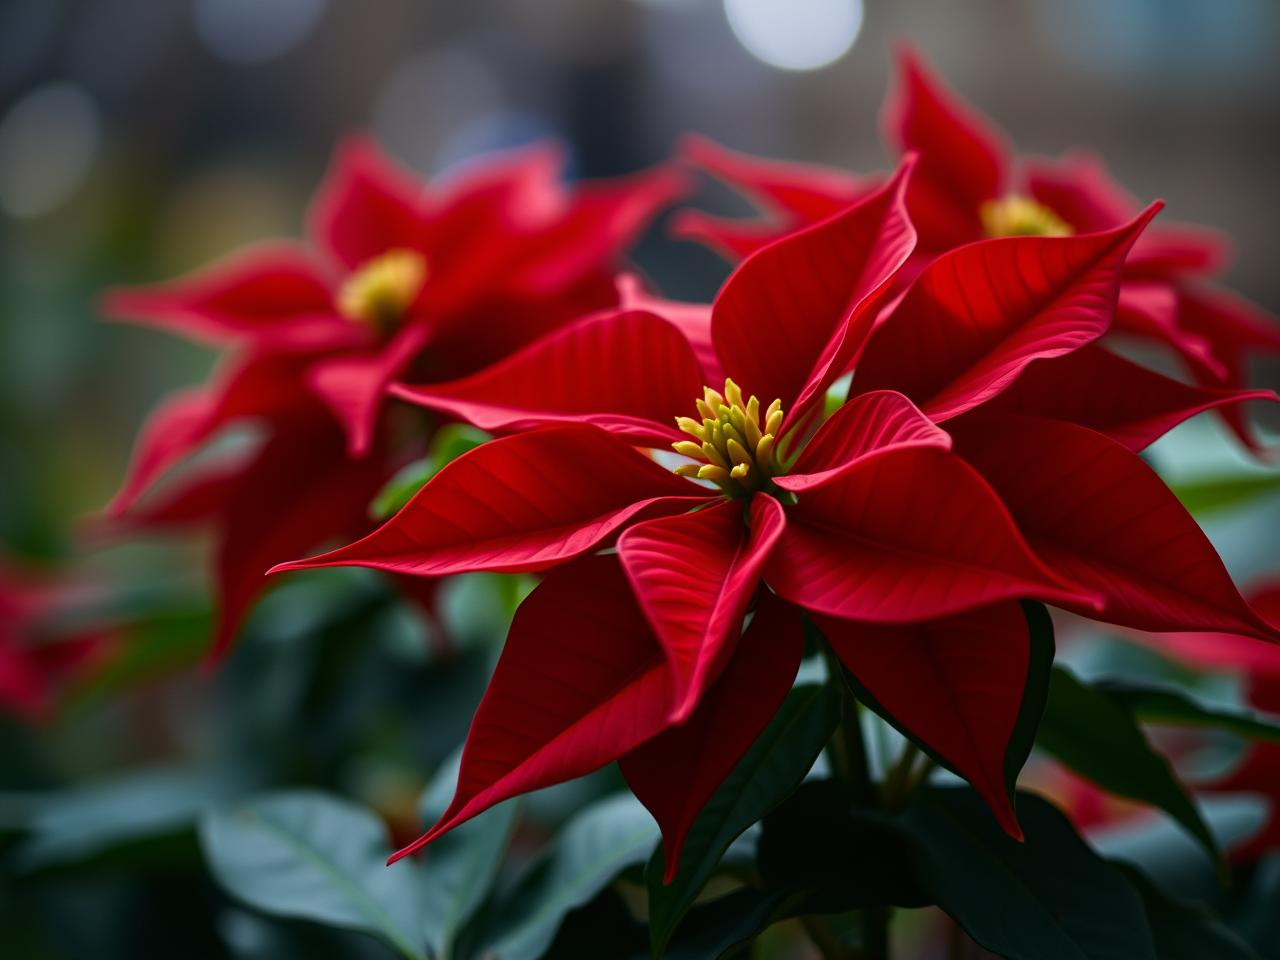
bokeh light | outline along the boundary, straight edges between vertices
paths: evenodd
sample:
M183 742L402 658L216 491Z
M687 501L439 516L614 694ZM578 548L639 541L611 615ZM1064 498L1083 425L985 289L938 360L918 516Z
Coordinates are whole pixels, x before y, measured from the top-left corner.
M285 54L303 39L319 19L327 4L325 0L195 0L194 11L197 30L204 43L216 56L234 63L255 63L269 61Z
M733 33L746 50L764 63L781 69L802 71L819 69L836 61L852 47L860 31L864 13L862 0L724 0L725 13Z
M97 109L81 87L65 82L55 82L37 88L18 100L0 119L0 208L13 217L32 218L48 213L66 201L85 180L90 171L99 147L101 123Z

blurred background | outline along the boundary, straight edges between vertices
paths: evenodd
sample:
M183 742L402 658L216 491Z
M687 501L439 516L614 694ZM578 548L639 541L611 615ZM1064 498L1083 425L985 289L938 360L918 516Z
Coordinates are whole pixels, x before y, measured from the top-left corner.
M203 377L213 355L160 333L98 322L94 296L104 285L166 279L259 238L298 234L307 200L343 133L370 129L402 162L436 174L480 151L553 134L571 145L573 176L615 175L661 161L684 131L702 132L736 149L865 171L888 165L876 123L895 39L911 40L959 92L994 119L1023 151L1055 154L1077 145L1095 149L1134 195L1168 201L1166 217L1220 227L1237 245L1227 283L1273 312L1280 311L1274 239L1280 198L1280 5L1273 0L953 0L324 0L0 0L0 554L37 564L69 558L89 584L128 578L132 594L111 602L161 618L163 638L86 693L36 750L28 733L4 725L0 787L52 786L175 758L203 758L240 737L240 749L266 753L260 741L278 734L299 766L262 779L334 782L392 812L412 809L422 766L463 733L439 729L451 703L477 697L485 671L432 677L435 687L375 684L340 717L307 712L323 701L314 692L422 654L377 585L360 580L337 608L322 588L299 587L255 618L256 652L238 655L220 692L192 668L204 641L207 612L195 547L167 544L83 550L84 523L114 492L144 413L165 393ZM728 269L705 249L665 239L660 223L639 250L638 261L669 296L709 298ZM328 630L366 621L374 608L389 618L375 669L338 641L310 666L306 690L269 666L297 655L298 609ZM422 711L353 760L324 736L347 744L374 739L368 719L381 697ZM142 794L181 811L219 785L182 780L118 798L122 817ZM181 676L117 704L110 686L176 664ZM472 623L487 601L464 597L449 601L465 635L501 635L503 623ZM214 706L226 686L258 697L230 730ZM83 927L99 946L124 936L120 916ZM729 193L706 186L698 201L722 212L746 212ZM55 915L85 887L56 887L37 907ZM1258 386L1280 387L1280 365L1272 359L1254 370ZM179 898L170 924L181 925L190 900ZM440 734L433 743L413 742L413 729ZM502 592L503 586L477 581L461 589Z
M134 430L158 395L201 374L209 357L158 334L96 323L93 294L102 284L167 278L260 237L294 234L336 137L369 128L403 161L425 172L439 171L478 151L552 133L572 144L576 175L613 174L658 161L684 131L699 131L740 149L864 170L886 166L875 117L889 77L890 44L903 37L918 45L957 89L1004 127L1023 150L1054 154L1078 144L1097 149L1136 196L1168 200L1167 217L1209 224L1232 235L1238 255L1228 278L1236 289L1274 311L1280 306L1273 236L1280 199L1280 6L1272 0L1026 0L965 0L485 0L440 3L385 0L3 0L0 19L0 540L13 550L43 555L60 549L68 519L100 507L120 478ZM642 251L642 262L673 296L707 296L724 272L717 258L692 245L656 240Z

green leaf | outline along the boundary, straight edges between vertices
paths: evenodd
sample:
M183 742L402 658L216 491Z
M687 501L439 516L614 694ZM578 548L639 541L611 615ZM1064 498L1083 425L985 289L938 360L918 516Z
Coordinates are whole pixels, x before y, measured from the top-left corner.
M1172 490L1190 513L1202 514L1240 507L1269 494L1280 492L1280 475L1254 474L1231 475L1174 484L1170 485Z
M1131 711L1120 701L1111 697L1105 690L1085 684L1063 668L1053 668L1048 704L1037 736L1037 744L1080 775L1108 792L1161 808L1201 843L1216 862L1221 862L1217 844L1185 787L1180 783L1167 760L1151 747Z
M430 893L421 905L427 943L434 957L445 960L452 956L459 933L489 895L518 817L521 801L514 799L493 807L435 840L423 862L423 879ZM435 777L424 793L421 805L424 823L434 823L445 811L455 790L461 754L455 754Z
M490 904L478 925L479 948L472 952L476 956L492 955L507 960L533 960L543 955L568 913L590 901L625 869L645 862L659 838L658 828L648 813L631 795L621 794L593 804L566 825L547 852L528 869L509 894Z
M1251 948L1205 907L1181 902L1164 893L1141 871L1130 865L1117 863L1117 868L1123 871L1132 885L1142 897L1158 960L1258 960L1258 956Z
M680 871L670 885L663 885L665 863L661 847L655 852L646 869L651 943L654 957L662 956L674 931L716 869L725 852L736 838L795 790L811 768L839 722L840 700L829 685L807 685L794 688L765 730L711 798L691 828L682 854Z
M401 468L376 495L369 508L372 517L379 520L385 520L400 510L437 472L454 459L489 439L489 435L465 424L449 424L440 428L436 433L428 455Z
M230 895L265 913L365 931L383 938L405 957L425 958L420 911L423 896L418 864L411 861L385 866L390 849L384 824L370 811L334 796L311 790L290 790L261 795L246 802L207 813L200 821L200 841L213 876Z
M1136 685L1125 681L1105 680L1093 685L1129 710L1139 721L1147 723L1221 729L1248 739L1280 743L1280 722L1261 716L1250 711L1229 709L1200 703L1180 691L1164 687Z
M235 788L227 777L195 771L158 769L134 773L64 791L0 794L0 825L29 835L14 849L10 863L13 870L23 872L82 862L118 848L190 830L202 811Z
M921 880L941 908L950 915L983 947L1010 960L1158 960L1145 921L1143 900L1116 868L1100 858L1081 840L1063 815L1040 797L1024 793L1019 795L1019 818L1027 838L1021 844L1007 836L989 814L982 800L969 788L920 790L898 821L916 845Z
M666 960L707 960L728 955L733 949L754 939L775 922L795 915L796 896L783 891L761 891L746 887L695 907L690 911L675 940L663 955Z

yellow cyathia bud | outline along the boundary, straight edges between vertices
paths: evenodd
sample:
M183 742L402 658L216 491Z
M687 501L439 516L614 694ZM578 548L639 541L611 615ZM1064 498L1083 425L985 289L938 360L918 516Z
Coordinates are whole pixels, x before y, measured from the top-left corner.
M1049 208L1025 196L1011 195L1000 199L988 201L981 206L980 215L985 232L990 237L1029 236L1067 236L1073 233L1072 228Z
M765 411L762 424L760 401L754 396L744 398L738 384L726 379L723 395L709 387L704 388L704 395L694 403L702 419L701 424L691 418L679 417L676 421L680 429L695 439L675 442L672 447L676 452L702 463L684 464L676 468L678 475L713 481L729 496L746 497L768 485L771 478L783 472L775 451L775 440L784 418L780 400L773 401Z
M422 255L412 250L394 249L366 261L345 280L338 291L337 304L340 311L349 318L369 325L384 333L398 324L420 293L427 277L427 263Z

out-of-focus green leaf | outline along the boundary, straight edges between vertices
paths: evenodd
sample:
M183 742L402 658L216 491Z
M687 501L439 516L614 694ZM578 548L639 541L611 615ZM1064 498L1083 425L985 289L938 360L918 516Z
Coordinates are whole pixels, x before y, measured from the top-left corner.
M67 703L74 708L101 701L141 683L198 663L207 651L210 634L210 617L207 609L171 611L151 617L124 630L122 642L114 644L104 659L82 675L67 693Z
M981 946L1009 960L1158 960L1146 922L1143 901L1121 872L1091 851L1060 812L1036 795L1021 794L1017 805L1026 840L1020 843L1007 836L991 816L982 800L968 787L919 791L898 821L918 850L921 882L939 905Z
M370 513L375 519L384 520L400 510L421 488L436 473L454 459L489 439L489 435L473 427L463 424L447 424L437 431L428 455L407 465L397 472L377 494L370 506Z
M453 955L455 943L459 933L489 895L519 813L520 799L513 799L498 805L457 827L434 841L424 862L424 881L429 893L421 905L428 946L437 960L446 960ZM431 825L442 815L452 798L456 784L460 757L455 755L435 777L424 793L421 805L424 824Z
M294 790L261 795L248 801L209 812L200 821L200 841L212 874L229 894L263 912L365 931L383 938L405 957L425 958L421 913L423 894L419 864L409 860L388 868L385 864L390 851L385 826L368 810L336 797L316 791Z
M1141 871L1127 864L1117 863L1116 867L1122 871L1142 898L1157 960L1258 960L1257 954L1243 941L1205 907L1181 902L1164 893Z
M644 862L650 855L660 833L651 816L633 797L623 794L593 804L565 826L548 851L526 872L509 893L491 904L478 922L477 947L468 954L477 957L490 955L507 960L534 960L544 954L568 913L592 900L600 891L626 869Z
M680 871L670 885L664 885L665 860L660 846L646 867L651 944L654 957L662 956L675 929L714 872L723 855L736 838L794 790L805 777L834 730L840 715L840 699L829 684L797 686L783 703L775 717L709 801L690 830L682 853Z
M1093 685L1113 700L1121 704L1142 722L1224 730L1248 739L1280 743L1280 721L1260 716L1249 711L1228 709L1204 704L1193 699L1180 691L1163 687L1138 685L1123 681L1099 681Z
M1122 702L1109 696L1105 690L1083 683L1065 669L1055 668L1051 677L1048 703L1037 737L1037 744L1080 775L1111 793L1158 807L1166 812L1203 845L1215 861L1221 861L1217 843L1184 786L1178 780L1167 760L1151 747L1133 715Z
M1248 473L1187 481L1171 485L1171 489L1187 509L1194 514L1203 514L1246 506L1257 499L1280 492L1280 475Z
M23 872L70 864L92 859L114 848L179 833L192 827L202 811L235 789L228 777L206 772L171 770L149 770L63 791L0 794L0 826L29 835L17 845L10 862L15 870Z

